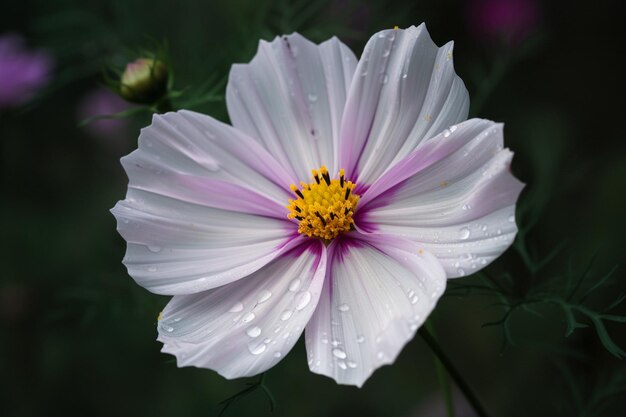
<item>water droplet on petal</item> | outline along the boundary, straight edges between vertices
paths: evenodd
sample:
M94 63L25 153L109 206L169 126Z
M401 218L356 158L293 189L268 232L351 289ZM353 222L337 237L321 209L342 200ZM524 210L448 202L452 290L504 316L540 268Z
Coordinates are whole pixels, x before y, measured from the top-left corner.
M151 266L147 268L147 271L150 272L157 272L158 268L157 270L157 267Z
M345 352L340 348L335 348L332 350L332 354L336 357L340 359L345 359L347 356Z
M469 238L470 234L470 231L468 227L461 227L463 228L459 229L459 237L461 240L465 240Z
M289 291L293 292L297 291L301 284L301 282L299 279L295 279L290 283L289 287Z
M254 313L253 312L249 312L242 318L242 322L246 323L251 321L256 317Z
M263 290L259 293L257 300L257 301L259 304L264 302L268 300L272 295L271 291Z
M264 352L267 348L265 344L261 343L254 345L248 345L249 350L252 354L257 355L258 355Z
M260 327L256 326L249 328L246 330L246 334L251 337L254 338L258 337L261 333L262 332Z
M309 303L310 302L312 297L310 292L306 291L302 291L304 292L299 293L297 297L296 298L296 304L295 306L296 310L301 310L305 308Z
M308 96L309 101L314 102L316 102L318 98L316 94L312 93L309 93Z
M342 304L338 306L338 310L344 312L348 311L351 308L346 304Z
M174 331L174 328L170 326L164 325L162 327L165 331L170 332L170 333Z
M365 341L365 337L363 335L359 335L356 340L358 344L359 343L363 343Z
M341 361L340 360L337 364L339 368L340 368L344 370L348 369L347 368L347 366L345 362Z
M273 356L276 358L280 358L282 356L281 352L275 352Z
M293 312L294 311L289 310L285 310L281 313L280 318L283 321L289 320L288 319L292 316Z
M352 361L348 361L347 364L348 367L353 369L357 367L357 363Z
M229 312L233 312L234 313L242 311L244 307L242 303L241 302L237 302L230 308Z
M464 276L465 274L465 273L464 269L460 268L457 271L458 275L460 276Z
M512 223L515 222L515 217L512 215L508 217L508 221Z
M157 246L148 246L149 251L154 252L152 253L157 253L161 251L162 249L161 247Z

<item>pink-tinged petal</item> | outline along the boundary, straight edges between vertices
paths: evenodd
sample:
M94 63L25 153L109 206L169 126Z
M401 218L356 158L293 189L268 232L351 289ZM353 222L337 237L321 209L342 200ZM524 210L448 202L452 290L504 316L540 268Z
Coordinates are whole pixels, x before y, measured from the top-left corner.
M260 270L246 278L220 288L193 295L175 296L166 307L158 324L159 339L164 345L162 351L176 356L179 367L190 366L213 369L228 379L255 375L269 369L282 359L293 347L315 310L323 285L326 268L326 248L321 242L309 239L303 244L273 261Z
M468 94L462 81L455 73L452 58L452 41L439 49L431 39L424 24L404 30L385 30L374 35L367 44L360 60L349 92L341 128L340 166L345 168L350 178L364 184L370 184L390 167L414 150L420 143L434 136L445 128L466 119L469 106Z
M169 295L194 293L221 286L246 276L264 266L292 244L295 232L292 223L272 218L211 208L153 194L130 189L126 200L120 202L111 210L117 219L118 231L128 243L124 262L130 274L138 284L155 293Z
M282 252L295 234L295 225L287 219L284 205L289 195L288 186L293 180L260 145L236 129L205 116L185 111L154 117L152 126L142 130L139 140L139 149L121 160L129 178L128 192L125 200L119 202L112 211L118 221L118 231L129 243L124 261L129 273L139 284L156 293L173 295L195 293L223 285L246 276L264 266Z
M292 197L289 187L296 179L288 174L274 158L254 140L236 129L208 116L185 110L177 112L154 116L152 124L141 131L138 149L121 160L129 176L129 188L133 188L137 183L144 190L167 196L179 186L184 186L184 179L179 181L176 187L168 187L165 177L169 174L190 177L189 184L196 183L198 179L216 180L223 181L242 187L250 192L251 198L255 198L254 194L258 194L276 203L277 208L284 206L287 198Z
M398 235L416 242L420 248L435 254L442 264L449 278L461 276L477 271L488 264L510 246L517 231L514 219L515 204L524 185L509 172L512 154L508 149L503 149L502 125L482 120L470 120L446 131L425 144L386 173L365 193L362 206L355 220L359 231L366 233Z
M337 170L335 157L339 146L339 129L347 93L356 65L356 58L348 48L334 37L318 46L295 33L291 35L276 38L271 42L261 41L256 55L249 64L233 65L230 73L226 99L229 113L233 126L256 138L275 158L299 180L307 180L310 176L310 170L325 165L333 172Z
M360 235L356 233L333 242L329 248L329 266L324 286L317 309L306 329L306 345L311 371L331 377L339 383L361 386L374 370L385 364L392 363L406 343L412 339L418 327L422 325L444 291L446 282L445 272L435 257L424 251L420 252L412 242L390 236L374 235Z

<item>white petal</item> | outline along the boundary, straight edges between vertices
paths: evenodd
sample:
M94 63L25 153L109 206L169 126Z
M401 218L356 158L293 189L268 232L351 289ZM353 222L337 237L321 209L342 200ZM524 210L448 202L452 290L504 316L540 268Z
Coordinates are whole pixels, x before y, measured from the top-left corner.
M338 148L339 128L347 93L356 65L356 59L350 49L334 38L317 46L295 32L291 35L276 38L270 43L261 41L256 55L249 64L233 66L230 73L226 100L229 113L233 125L260 140L263 145L277 160L300 180L309 180L311 170L325 165L333 172L337 170L335 158Z
M288 186L293 180L262 147L244 134L207 116L185 111L154 117L152 125L142 130L139 140L139 149L121 160L129 178L128 192L125 201L120 201L112 211L118 221L118 231L129 242L124 262L130 274L139 284L156 293L173 295L199 292L231 282L257 270L277 256L295 231L294 224L286 220L285 204L289 197Z
M127 250L123 263L127 266L128 272L138 284L155 293L169 295L194 293L217 287L246 276L262 267L277 256L287 245L293 232L292 223L271 218L205 207L129 188L127 199L118 203L112 210L118 221L118 230L128 243Z
M158 324L159 340L164 343L162 351L176 355L178 366L193 366L212 369L228 378L251 376L271 368L289 352L298 339L316 307L323 284L326 267L326 250L322 242L309 240L306 244L277 259L250 276L231 284L199 294L174 297L166 307Z
M483 268L511 245L517 230L514 220L514 205L524 185L510 173L511 152L507 149L502 150L502 125L482 120L471 120L461 124L452 131L447 131L429 141L386 173L377 182L365 193L357 220L359 230L366 232L397 235L410 239L437 256L449 277L462 276Z
M317 309L306 329L306 343L310 369L314 372L331 377L339 383L361 386L374 370L383 365L393 362L405 344L409 341L434 307L445 288L445 273L435 257L425 252L419 253L411 242L386 236L369 236L340 240L329 248L329 269Z
M454 71L452 56L452 41L439 49L432 41L424 24L404 30L386 30L374 35L367 44L357 67L355 77L349 93L341 129L340 166L346 169L351 179L355 179L364 184L370 184L391 166L414 150L419 143L434 136L448 126L463 120L468 116L469 100L464 84Z
M274 202L282 218L286 199L292 197L289 187L296 179L288 174L258 143L243 133L208 116L188 111L153 116L153 123L141 131L138 150L121 159L129 177L129 187L142 189L167 196L178 198L177 191L185 195L198 194L193 186L203 179L206 184L230 184L247 191L251 198L260 197ZM215 192L210 197L201 202L212 207L234 209L217 202L221 193Z

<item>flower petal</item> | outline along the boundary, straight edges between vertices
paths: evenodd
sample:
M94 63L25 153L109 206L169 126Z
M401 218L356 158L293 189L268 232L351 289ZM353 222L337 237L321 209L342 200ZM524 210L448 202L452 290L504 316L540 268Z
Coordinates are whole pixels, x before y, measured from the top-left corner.
M381 235L357 236L335 241L329 248L329 269L317 309L306 329L306 344L311 371L331 377L339 383L361 386L374 370L383 365L393 362L403 347L414 335L416 330L425 320L445 288L445 273L436 258L427 252L418 253L411 241Z
M424 24L404 30L386 30L374 35L367 44L357 67L355 76L348 97L341 128L340 166L346 169L350 178L364 184L370 184L391 166L414 150L419 143L434 136L448 126L463 120L467 117L469 105L468 93L462 81L455 73L452 58L452 41L439 49L432 41Z
M284 204L289 196L288 186L293 180L262 147L244 134L211 118L191 112L183 111L154 117L152 125L142 131L139 141L139 149L121 160L129 178L129 187L126 199L118 203L112 211L118 221L118 231L129 242L124 262L130 274L139 284L156 293L173 295L199 292L229 283L259 269L280 253L295 233L295 225L287 220Z
M258 195L275 202L279 212L283 207L287 198L292 197L289 187L296 179L288 174L272 156L255 141L243 133L208 116L184 110L179 112L153 116L153 123L141 131L138 149L122 159L122 163L128 174L131 188L139 188L167 196L178 197L173 195L181 186L187 188L199 179L205 179L207 183L223 184L225 182L247 191L254 199ZM211 200L221 208L228 208L217 202L222 193L215 193L203 202L209 205ZM191 179L185 185L183 176ZM197 194L193 188L190 194ZM176 182L172 187L171 181Z
M311 170L326 165L332 173L337 170L335 158L339 144L339 128L347 93L356 65L356 59L353 53L337 39L333 38L319 45L314 44L295 32L291 35L276 38L270 43L261 41L256 55L249 64L233 65L230 73L226 99L232 125L258 139L271 154L299 180L309 180Z
M228 378L251 376L262 372L274 366L295 344L316 307L323 284L326 267L326 249L320 241L307 240L304 244L275 260L250 276L231 284L209 291L193 295L175 296L166 307L158 324L159 339L164 345L162 351L176 355L178 366L193 366L212 369Z
M430 140L382 176L363 196L361 210L355 220L361 232L399 235L418 243L421 248L435 254L441 262L449 278L461 276L479 269L488 264L510 246L517 231L514 220L514 205L524 185L509 172L512 154L508 149L502 149L503 138L502 125L484 120L471 120L458 125Z
M168 295L196 293L220 286L244 277L264 266L286 249L293 233L293 224L287 221L202 206L137 190L129 189L127 199L118 203L112 210L118 221L118 231L128 243L124 262L130 274L138 284L155 293Z

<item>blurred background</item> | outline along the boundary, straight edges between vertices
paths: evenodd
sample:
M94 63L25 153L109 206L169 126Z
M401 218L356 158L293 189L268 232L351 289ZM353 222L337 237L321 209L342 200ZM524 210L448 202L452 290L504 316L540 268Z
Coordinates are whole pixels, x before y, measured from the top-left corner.
M395 365L382 368L361 389L336 385L332 380L309 372L302 340L262 381L275 397L274 411L263 389L253 389L223 410L225 401L259 379L228 381L211 371L176 367L173 357L160 353L161 344L156 341L156 317L168 300L137 287L121 263L126 247L108 210L125 195L127 180L118 159L136 148L139 129L149 124L153 107L125 101L104 85L131 61L162 51L171 75L171 107L188 108L228 121L223 95L230 64L251 60L259 39L296 31L317 42L336 35L360 55L367 38L380 29L426 23L436 44L455 40L455 67L471 94L471 115L505 122L505 142L515 153L513 170L527 185L518 208L519 236L512 248L483 272L453 282L431 317L440 344L492 416L622 416L626 387L624 307L620 297L626 290L623 261L626 230L626 141L624 137L623 14L612 1L554 2L531 0L420 1L406 2L334 0L187 2L100 0L25 0L4 6L0 15L0 101L2 257L0 288L0 416L213 416L222 411L229 416L446 416L432 354L419 335L406 346ZM453 389L456 417L475 416L463 397ZM114 114L122 117L80 124L92 116Z

